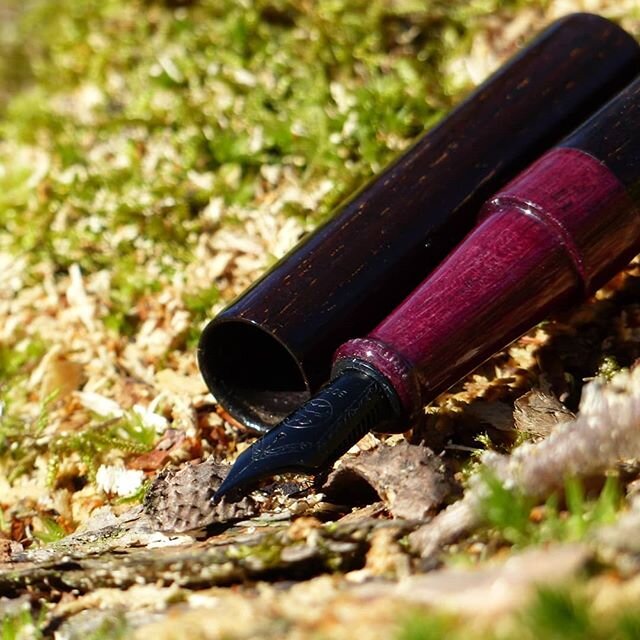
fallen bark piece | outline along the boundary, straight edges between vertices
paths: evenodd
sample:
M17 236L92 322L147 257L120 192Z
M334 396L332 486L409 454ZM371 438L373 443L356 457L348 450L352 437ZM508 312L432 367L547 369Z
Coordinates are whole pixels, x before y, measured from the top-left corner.
M447 568L426 574L409 576L396 583L388 583L364 585L355 591L364 600L382 597L390 597L405 601L435 606L461 614L491 616L514 610L524 604L536 587L559 585L573 577L585 565L590 555L587 546L577 544L553 546L531 550L512 556L505 561L478 569Z
M428 518L452 491L452 483L447 477L441 460L429 449L423 446L402 442L394 446L382 444L374 449L365 451L343 459L339 467L330 474L322 490L331 498L337 498L349 505L363 495L362 486L363 482L372 488L395 518L418 520Z
M154 526L164 532L180 533L199 530L216 523L223 523L252 517L260 513L259 504L248 495L232 503L225 498L214 504L211 499L229 470L229 465L221 464L211 458L201 463L184 465L178 470L171 469L161 472L154 481L144 500L144 511Z
M276 573L283 577L299 578L327 571L344 571L362 566L368 543L363 539L348 539L339 531L333 533L326 528L316 530L304 540L292 540L285 522L281 527L267 527L257 532L254 527L244 535L214 537L206 541L154 548L149 545L144 548L129 547L96 554L85 548L81 552L70 547L68 554L51 554L45 561L32 562L24 558L20 562L0 563L0 593L15 597L33 589L42 593L74 591L83 595L99 588L127 589L135 585L153 584L198 589L210 586L240 583Z
M515 424L517 430L541 437L547 437L558 424L575 419L575 415L569 410L554 396L537 389L533 389L515 400L513 416Z
M77 559L109 553L125 552L129 549L142 547L155 548L180 545L193 541L193 537L186 535L166 535L158 531L143 512L142 506L136 506L116 517L108 508L100 509L85 525L82 529L57 541L40 548L30 548L26 550L14 550L7 562L7 566L14 567L23 564L45 564L70 562Z
M630 372L620 372L608 383L598 379L585 386L577 418L557 426L551 435L540 442L522 444L508 456L488 452L483 458L484 465L507 487L536 498L543 498L562 486L567 477L582 477L602 473L622 461L640 457L640 367ZM409 536L413 551L428 559L444 545L452 542L483 522L482 506L486 488L481 474L477 474L469 480L469 488L461 500L447 508L431 521Z
M468 490L464 497L449 506L437 515L431 522L424 525L409 535L409 541L412 551L428 560L438 553L443 546L454 542L482 523L482 518L480 506L480 497L471 490Z

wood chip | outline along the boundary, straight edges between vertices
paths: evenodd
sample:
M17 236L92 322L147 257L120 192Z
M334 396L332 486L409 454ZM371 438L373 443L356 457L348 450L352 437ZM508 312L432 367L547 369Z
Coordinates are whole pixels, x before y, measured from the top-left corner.
M403 442L393 446L384 445L343 459L340 467L331 473L323 487L328 496L350 504L363 495L362 488L363 482L378 495L392 515L397 518L414 520L428 518L452 491L452 484L447 477L441 461L431 450L423 446Z
M42 378L40 386L40 398L43 401L55 394L55 398L59 399L68 395L73 391L80 388L84 381L85 377L83 365L70 359L62 353L59 347L54 347L43 359L41 365Z
M156 373L155 379L159 388L177 394L192 396L206 394L208 390L204 382L200 376L196 375L182 375L170 369L162 369Z

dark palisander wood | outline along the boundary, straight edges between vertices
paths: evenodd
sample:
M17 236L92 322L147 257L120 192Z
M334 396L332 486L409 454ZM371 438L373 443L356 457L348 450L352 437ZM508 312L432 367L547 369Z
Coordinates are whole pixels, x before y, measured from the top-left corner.
M229 412L251 427L263 430L285 416L328 377L332 352L346 339L367 333L398 304L472 227L481 203L492 193L628 82L640 69L639 45L621 29L597 16L577 13L556 23L480 87L443 122L420 139L408 152L340 209L337 214L290 253L204 330L198 351L199 366L210 389Z
M425 404L549 314L597 290L640 250L640 212L636 198L640 181L640 83L639 79L555 149L549 152L499 192L483 208L480 223L450 255L445 261L390 315L364 339L352 340L341 347L337 355L336 372L361 362L370 364L391 383L409 415L417 416ZM621 181L611 169L624 176Z
M605 106L588 127L582 127L564 141L563 146L580 148L603 161L616 175L635 198L640 199L640 182L637 178L640 174L640 155L637 148L638 144L637 131L640 121L640 84L635 83L620 96L620 100Z

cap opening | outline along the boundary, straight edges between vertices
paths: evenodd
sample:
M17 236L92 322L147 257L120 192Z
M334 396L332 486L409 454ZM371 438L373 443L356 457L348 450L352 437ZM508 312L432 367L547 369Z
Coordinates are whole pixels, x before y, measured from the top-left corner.
M198 348L198 361L201 372L207 385L220 404L235 418L249 428L262 432L267 431L290 413L309 397L309 387L300 363L290 350L276 337L258 326L246 321L230 320L213 321L203 331Z

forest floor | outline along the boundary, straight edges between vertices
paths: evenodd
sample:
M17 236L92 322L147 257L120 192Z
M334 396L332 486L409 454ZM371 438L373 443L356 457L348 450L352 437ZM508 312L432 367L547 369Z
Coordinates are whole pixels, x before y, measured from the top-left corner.
M258 490L229 511L189 511L192 504L205 504L223 469L252 439L210 397L196 367L195 346L205 322L328 215L341 200L382 168L545 25L572 10L600 12L640 37L640 6L636 0L216 0L0 0L0 638L438 638L640 638L640 367L640 269L633 264L587 303L536 328L427 408L425 428L411 438L365 436L323 485L297 478ZM525 476L531 459L541 461L549 491L533 491ZM407 486L407 464L420 470ZM370 487L355 496L347 484Z

